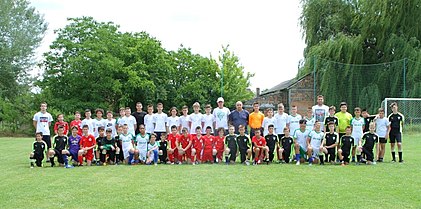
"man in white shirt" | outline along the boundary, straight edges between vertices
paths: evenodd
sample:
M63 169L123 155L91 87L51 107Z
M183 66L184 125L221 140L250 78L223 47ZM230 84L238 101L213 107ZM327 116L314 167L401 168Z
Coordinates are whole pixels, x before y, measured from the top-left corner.
M228 119L230 112L230 111L228 108L224 107L224 99L221 97L220 96L217 100L218 107L213 110L213 114L215 118L214 126L214 130L218 130L220 128L224 128L226 136L228 133ZM215 133L215 135L218 135L218 133Z
M42 102L40 106L40 112L38 112L34 115L33 120L33 124L36 129L36 132L42 132L43 137L42 137L44 142L47 144L48 149L52 148L51 147L50 128L51 123L53 120L51 114L46 111L47 109L47 104L48 103Z
M312 107L313 116L315 120L316 121L320 122L322 129L323 132L325 128L325 124L324 123L327 116L328 118L329 114L329 107L325 105L324 104L324 96L322 95L318 95L317 98L317 104Z

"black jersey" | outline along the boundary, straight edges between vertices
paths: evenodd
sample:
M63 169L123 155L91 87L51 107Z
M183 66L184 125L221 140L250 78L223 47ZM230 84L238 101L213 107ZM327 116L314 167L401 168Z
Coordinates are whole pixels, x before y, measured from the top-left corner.
M398 112L399 113L393 114L393 113L389 115L388 119L389 119L391 130L392 133L400 133L402 132L402 128L404 120L404 115Z
M348 136L344 135L340 140L341 144L341 148L343 151L344 152L349 153L350 149L354 146L354 138L352 136Z
M96 145L99 147L103 145L102 143L104 139L106 139L105 135L104 137L98 136L96 139Z
M329 132L325 134L326 146L330 146L334 144L338 143L339 137L337 133L336 132L332 133L329 133Z
M54 143L55 147L54 149L58 150L62 150L66 149L66 145L68 144L68 137L63 135L64 136L60 136L56 135L54 138Z
M144 118L147 113L142 111L143 112L133 112L132 115L133 116L135 117L137 125L138 126L142 124L144 125L145 124L144 122Z
M39 155L43 155L46 150L47 146L45 142L43 141L34 141L33 144L33 153Z
M364 119L365 124L364 126L364 130L366 133L369 129L369 124L374 121L374 120L376 116L370 116L365 118Z
M291 145L292 145L294 141L292 137L288 136L290 137L285 137L285 136L281 138L280 143L282 144L282 148L287 149L291 149Z
M362 143L363 147L369 150L373 150L374 146L376 142L379 138L377 134L368 132L366 132L362 137Z
M269 148L274 148L276 144L278 141L278 136L274 134L269 134L265 136L266 144Z
M326 116L324 123L326 127L326 131L328 131L328 124L331 122L333 122L335 125L336 128L338 125L338 118L335 116L328 116L327 118Z
M227 135L225 138L225 143L229 149L237 148L237 144L236 137L238 136L234 135Z
M238 135L236 139L237 139L237 143L240 150L246 150L250 148L251 146L251 144L249 136L245 135L244 136Z
M105 150L110 150L111 148L111 146L115 146L115 139L111 137L111 139L107 139L107 137L106 137L104 138L103 138L101 143Z

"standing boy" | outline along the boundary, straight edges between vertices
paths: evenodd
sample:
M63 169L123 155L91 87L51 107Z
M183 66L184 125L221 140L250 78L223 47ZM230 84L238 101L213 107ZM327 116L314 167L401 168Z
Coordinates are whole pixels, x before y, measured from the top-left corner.
M402 113L398 112L398 106L396 102L393 102L390 106L392 110L392 112L388 117L390 124L387 134L389 137L391 148L392 162L396 162L395 151L395 144L397 143L398 148L399 162L403 164L402 151L402 133L404 122L404 116Z
M131 111L130 107L126 107L125 110L125 116L124 121L126 125L127 123L128 129L128 133L129 133L134 136L135 135L135 131L137 128L137 123L135 117L131 115Z
M132 116L135 118L137 126L142 125L140 124L145 124L144 119L144 118L146 114L147 113L142 110L143 106L141 102L137 102L136 105L136 111L132 113ZM136 128L135 135L139 134L139 129Z
M189 120L188 116L189 118L188 112L188 108L185 104L182 108L182 115L180 117L180 128L178 129L183 130L183 128L186 128L189 134L190 132Z
M104 110L99 108L95 110L96 117L97 118L93 119L94 129L94 137L98 137L99 135L99 128L102 127L103 127L103 130L106 126L106 121L103 117ZM104 136L102 137L105 137L105 129L104 132ZM99 160L99 156L98 154L98 158Z
M300 126L299 122L302 118L302 116L301 115L297 113L297 106L293 105L291 108L291 113L288 117L287 126L290 130L296 130L300 128L302 126Z
M203 133L206 133L206 129L207 127L211 127L211 133L213 134L215 132L216 134L214 135L217 135L216 130L214 131L214 126L215 118L213 114L211 114L211 111L212 109L210 104L209 104L205 106L205 113L202 117L202 121Z
M75 111L74 116L75 119L70 123L70 127L77 127L78 129L77 135L82 136L82 130L81 126L82 122L81 119L81 115L79 111Z
M82 127L86 125L88 128L88 134L93 135L94 135L94 121L91 117L91 113L92 114L90 109L86 109L85 112L85 117L82 121L81 125L82 129L84 128ZM83 129L82 131L83 133Z
M270 125L272 125L274 128L275 120L276 120L273 116L273 110L272 108L268 108L267 111L267 117L264 117L264 119L262 123L263 132L263 136L265 136L269 133L269 129L268 131Z
M154 124L153 119L154 121L154 116L153 112L154 110L153 105L148 105L147 108L147 115L145 115L144 120L145 126L145 130L147 134L152 135L150 134L154 133Z
M196 128L199 127L202 129L202 119L203 115L200 112L200 104L197 102L196 101L193 105L193 109L194 111L188 118L190 130L190 134L194 137L196 133Z
M275 122L274 126L275 130L275 134L277 134L279 141L284 135L284 128L286 127L288 120L288 114L284 112L284 107L283 103L279 103L278 106L278 110L274 117L275 118ZM281 161L281 157L282 156L278 155L278 161ZM279 153L279 148L277 148L277 153Z
M47 148L50 149L51 147L50 128L49 128L53 119L50 113L47 112L47 103L43 102L42 102L40 106L40 112L38 112L34 115L33 120L33 125L35 128L37 133L43 133L42 140L47 144Z
M113 118L113 114L112 111L107 111L107 119L105 121L105 128L106 130L111 129L112 133L112 137L114 138L117 134L116 125L116 119Z
M304 118L306 121L306 130L308 130L310 132L314 130L315 128L315 124L316 120L313 116L312 108L310 107L308 107L306 115Z
M338 118L335 116L336 108L335 106L330 106L329 109L329 116L327 117L326 118L324 123L326 127L325 128L326 132L330 131L329 130L328 125L330 122L333 122L335 127L335 132L339 133L338 124L339 126Z
M64 114L58 114L57 117L57 121L54 125L54 132L56 136L58 133L57 131L59 126L65 127L64 128L64 135L68 136L69 127L68 123L64 121Z
M378 114L378 118L377 116L375 120L376 126L376 133L379 137L379 143L380 145L378 149L378 152L376 152L378 158L377 162L383 162L383 160L385 152L385 145L387 141L387 133L390 124L388 118L385 117L385 114L384 109L380 108L379 107Z
M354 145L352 149L352 162L355 162L356 147L358 146L364 132L363 129L365 125L364 119L361 116L361 109L358 107L357 106L354 110L355 117L351 120L350 124L352 128L352 134L351 134L354 139ZM360 162L361 155L357 155L357 162Z
M167 114L163 112L163 105L162 103L158 103L157 106L157 113L153 115L154 130L154 134L155 132L157 136L157 140L159 141L161 140L161 136L163 133L167 133L166 127L167 115ZM163 146L162 140L160 143L161 146Z
M326 130L324 128L325 124L324 123L327 116L328 118L329 112L329 107L325 105L324 104L324 96L322 95L318 95L317 98L317 104L312 107L312 114L315 119L315 121L317 121L321 123L321 131L322 131Z
M254 130L258 130L257 129L261 130L264 118L265 117L263 113L260 112L259 108L259 104L258 102L254 102L253 105L253 111L249 116L249 125L251 130L250 131L250 136L251 138L255 135Z

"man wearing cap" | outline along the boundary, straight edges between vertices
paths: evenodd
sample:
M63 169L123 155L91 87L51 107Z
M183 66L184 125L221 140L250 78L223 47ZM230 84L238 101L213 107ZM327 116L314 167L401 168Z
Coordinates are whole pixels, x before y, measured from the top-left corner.
M228 118L230 114L230 112L228 108L224 107L224 100L221 96L217 99L217 103L218 107L213 110L213 114L215 118L214 127L215 132L220 128L224 128L226 136L228 133ZM215 133L215 135L218 135L218 133Z
M249 113L248 111L243 109L243 104L241 101L237 101L236 104L236 109L232 111L231 112L229 116L229 123L235 127L235 134L239 134L239 126L242 125L245 127L247 127L249 118Z

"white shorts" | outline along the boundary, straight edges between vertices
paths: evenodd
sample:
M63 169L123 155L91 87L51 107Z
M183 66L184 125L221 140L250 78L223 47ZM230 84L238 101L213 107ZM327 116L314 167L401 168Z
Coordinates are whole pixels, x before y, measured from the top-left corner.
M147 153L147 151L145 150L139 150L139 160L144 161L146 161Z
M132 145L128 146L122 148L123 150L122 149L124 158L125 159L129 157L129 150L134 148L133 147Z
M358 146L360 139L361 141L362 135L358 134L353 134L352 136L354 139L354 146Z
M318 148L314 148L313 146L312 150L313 148L312 157L317 158L319 157L320 150L318 146Z

